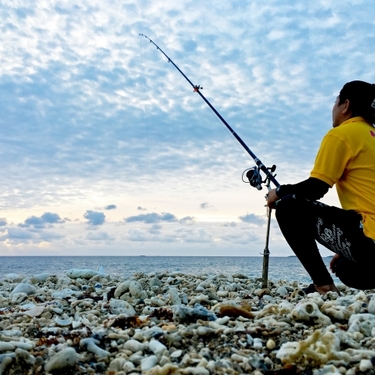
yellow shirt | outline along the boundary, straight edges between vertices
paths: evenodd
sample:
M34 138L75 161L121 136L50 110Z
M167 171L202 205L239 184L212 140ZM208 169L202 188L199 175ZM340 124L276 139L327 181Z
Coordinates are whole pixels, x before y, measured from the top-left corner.
M362 215L362 221L364 228L364 234L368 237L375 239L375 129L361 117L354 117L344 122L337 127L331 129L323 139L315 161L314 167L311 173L311 177L317 178L327 183L332 187L335 183L340 202L343 209L348 210L354 210Z

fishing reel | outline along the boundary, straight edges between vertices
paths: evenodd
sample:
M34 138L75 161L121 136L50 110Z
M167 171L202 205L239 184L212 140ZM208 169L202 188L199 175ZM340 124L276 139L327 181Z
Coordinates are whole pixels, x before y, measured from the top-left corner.
M262 184L270 185L269 184L270 180L270 176L271 174L274 178L277 174L273 174L276 169L276 164L271 167L266 168L270 171L270 175L266 176L267 177L263 180L261 175L261 171L259 167L257 166L252 167L245 170L242 175L242 180L244 183L248 183L253 187L254 187L259 190L262 190ZM247 181L246 181L244 176L246 176Z

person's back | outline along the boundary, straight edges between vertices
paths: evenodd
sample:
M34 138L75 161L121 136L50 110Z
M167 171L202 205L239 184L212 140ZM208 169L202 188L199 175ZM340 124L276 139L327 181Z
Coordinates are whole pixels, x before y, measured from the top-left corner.
M375 85L360 81L353 81L346 84L341 91L332 110L333 128L324 137L309 179L294 185L282 185L268 193L268 206L276 208L276 215L280 228L289 244L314 281L312 288L323 294L330 290L337 291L320 255L315 242L316 241L336 253L331 262L331 268L344 284L361 289L375 288L375 278L368 269L375 259L375 188ZM325 205L318 201L334 184L336 186L342 209Z
M357 116L344 121L341 125L331 129L324 138L322 142L322 146L317 156L313 171L310 176L322 180L331 186L335 185L341 205L344 210L354 210L362 215L365 228L365 235L375 239L375 128L368 123L363 117Z

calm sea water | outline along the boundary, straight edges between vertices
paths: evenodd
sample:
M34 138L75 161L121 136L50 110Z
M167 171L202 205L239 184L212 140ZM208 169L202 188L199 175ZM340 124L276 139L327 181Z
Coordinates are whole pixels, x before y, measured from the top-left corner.
M168 272L181 272L187 274L202 274L213 275L221 273L231 275L235 273L240 273L253 278L262 278L263 257L191 257L169 256L86 256L65 257L57 256L46 257L42 256L28 257L2 257L0 259L0 279L11 273L28 276L43 273L48 273L58 275L64 275L67 270L74 268L84 268L97 269L99 265L103 266L106 274L130 277L135 273ZM297 281L310 283L310 279L296 257L269 257L269 280L274 281L280 280ZM329 265L329 259L325 257L325 263Z

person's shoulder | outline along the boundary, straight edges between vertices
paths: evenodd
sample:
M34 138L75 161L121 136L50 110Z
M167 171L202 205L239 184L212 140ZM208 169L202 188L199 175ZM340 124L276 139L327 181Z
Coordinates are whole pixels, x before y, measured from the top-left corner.
M352 124L346 124L344 125L340 124L342 125L332 128L327 132L322 141L322 144L329 145L340 143L345 144L351 144L356 138L357 140L358 132Z
M353 129L359 130L357 129L362 128L367 128L370 126L371 126L364 118L357 116L359 117L354 117L349 119L345 121L339 126L336 128L334 128L342 132L354 130Z
M374 127L363 119L358 117L356 118L350 119L337 127L330 129L326 136L325 143L331 145L340 143L347 146L352 150L370 146L372 150L374 145L375 131Z
M325 136L326 138L329 137L337 137L341 138L343 135L347 134L348 130L350 131L347 127L345 130L343 126L342 128L340 124L340 126L329 129Z
M330 134L338 136L345 137L346 135L351 136L354 134L360 134L362 130L363 131L367 131L369 128L370 124L367 122L361 117L355 117L348 120L347 120L338 126L334 128L330 129L330 131L326 134Z

